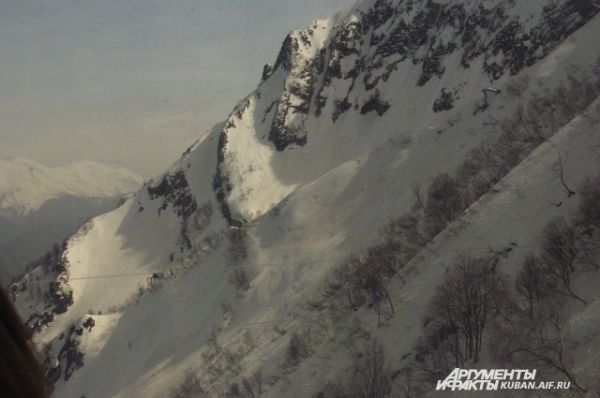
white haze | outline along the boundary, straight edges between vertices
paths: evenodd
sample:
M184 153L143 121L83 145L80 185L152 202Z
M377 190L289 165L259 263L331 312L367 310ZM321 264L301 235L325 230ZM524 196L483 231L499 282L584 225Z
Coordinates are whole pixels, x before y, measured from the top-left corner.
M65 164L74 160L93 160L122 165L147 178L163 170L189 145L228 113L236 102L256 86L264 63L273 61L274 52L289 29L306 25L315 17L331 14L352 2L348 0L315 0L293 1L267 0L221 1L207 0L74 2L63 0L48 2L0 1L0 85L3 93L0 99L0 158L24 157L49 165Z

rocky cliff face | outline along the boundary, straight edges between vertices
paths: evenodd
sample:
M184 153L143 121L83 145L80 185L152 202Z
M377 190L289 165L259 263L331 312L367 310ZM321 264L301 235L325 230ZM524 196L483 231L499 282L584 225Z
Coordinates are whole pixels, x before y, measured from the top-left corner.
M285 39L274 64L266 66L258 89L241 102L227 120L219 136L219 159L213 186L226 218L235 223L253 218L251 214L267 212L269 205L247 207L244 203L252 195L243 180L233 186L234 176L243 173L240 168L255 169L238 157L231 136L252 133L262 145L268 145L278 152L306 146L309 140L322 141L323 137L315 137L325 125L329 129L344 129L333 125L346 113L383 116L387 112L408 108L405 96L412 96L423 105L419 117L407 117L406 124L421 124L434 113L449 111L455 107L461 107L475 97L483 98L481 90L518 73L543 58L563 40L592 18L598 11L591 1L537 2L491 1L486 3L378 0L362 2L357 7L330 20L315 21L309 28L291 32ZM406 91L406 95L398 95L394 88L400 86ZM286 159L286 154L269 154L275 158ZM272 199L275 203L283 197L283 193Z
M268 138L279 152L291 145L305 145L307 140L305 122L308 114L320 117L329 100L333 105L333 111L323 117L336 118L354 106L364 114L374 110L381 116L389 107L389 102L379 99L379 90L398 69L400 64L412 63L418 75L413 83L417 86L424 86L433 78L442 78L448 67L453 73L457 67L482 69L492 83L506 74L514 75L546 56L555 46L594 16L598 12L592 1L578 1L556 2L541 6L537 3L529 8L538 8L534 12L513 1L498 1L482 4L424 1L404 1L378 0L368 7L357 11L333 27L324 41L319 29L329 30L326 24L317 22L307 29L293 32L286 37L276 61L265 80L280 69L286 75L281 95L262 117L271 120ZM332 85L348 87L340 93L327 93ZM351 95L356 99L355 103L349 102ZM460 96L460 88L453 95Z

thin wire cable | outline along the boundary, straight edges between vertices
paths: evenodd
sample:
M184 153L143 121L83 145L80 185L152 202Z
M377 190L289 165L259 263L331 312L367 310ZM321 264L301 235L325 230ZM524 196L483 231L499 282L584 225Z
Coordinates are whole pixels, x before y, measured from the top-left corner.
M470 247L451 249L435 249L425 246L420 249L427 250L432 254L464 252L468 253L472 251L487 251L499 254L504 254L504 251L508 249L511 251L522 248L527 249L554 248L577 248L582 247L575 245L553 245L549 246L533 245L514 245L508 244L507 246L496 249L490 246ZM255 265L262 267L303 264L310 265L325 263L343 262L349 260L353 255L346 256L338 258L327 259L323 258L334 248L344 241L338 243L332 248L328 249L322 257L316 260L280 261L282 262L260 263ZM148 272L117 274L80 276L68 278L68 281L115 278L139 276L151 276L153 273L165 271L148 271ZM372 259L394 258L399 256L396 254L387 254L389 255L365 256L365 258ZM49 283L56 282L55 278L50 280L31 280L27 283ZM600 245L591 245L587 243L582 246L592 247L600 250ZM360 258L364 256L356 255L354 257Z

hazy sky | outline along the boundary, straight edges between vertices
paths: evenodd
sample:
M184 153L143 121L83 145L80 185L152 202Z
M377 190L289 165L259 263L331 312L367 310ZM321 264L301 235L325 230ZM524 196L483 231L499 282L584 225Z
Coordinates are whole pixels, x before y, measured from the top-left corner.
M352 0L38 0L0 0L0 158L22 156L50 165L85 159L122 165L148 178L166 168L204 131L227 116L235 104L258 84L264 63L274 61L285 34L292 29L308 25L313 19L332 15L337 11L352 4Z

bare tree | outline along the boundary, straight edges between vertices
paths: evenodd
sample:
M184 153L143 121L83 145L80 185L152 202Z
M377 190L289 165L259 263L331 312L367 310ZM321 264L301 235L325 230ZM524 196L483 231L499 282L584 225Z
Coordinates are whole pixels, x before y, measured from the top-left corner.
M581 186L579 190L580 194L579 200L579 204L574 221L574 227L580 252L579 261L581 265L590 269L598 270L600 267L598 260L600 253L600 237L597 230L600 226L600 176L593 178L587 178Z
M558 149L557 147L557 159L556 168L561 184L562 185L564 190L568 197L570 197L576 194L576 192L571 189L567 184L565 179L564 170L564 162L562 154L559 147Z
M529 255L525 260L521 269L517 275L515 284L517 293L525 305L530 317L533 317L534 305L549 295L549 288L544 270L538 258L533 255Z
M203 388L197 374L191 371L187 371L181 383L171 391L170 398L201 398L206 396Z
M252 398L258 398L262 395L263 389L263 374L261 369L257 369L252 375L249 379L244 379L243 384L246 390L250 390L255 392Z
M367 304L374 309L378 316L378 325L382 326L382 316L388 309L393 314L395 309L391 295L387 286L389 280L393 275L397 275L396 264L394 257L394 248L390 248L384 244L373 246L363 257L352 256L334 271L334 275L327 283L317 303L313 303L313 307L320 308L323 301L328 302L330 309L333 302L335 309L357 310L360 306Z
M580 195L578 210L576 219L578 223L594 228L600 227L600 175L593 178L587 178L583 183L580 189Z
M308 339L307 333L304 329L304 331L297 331L293 333L289 341L286 354L286 365L292 367L298 366L303 360L309 357L313 354L313 350Z
M503 351L506 359L514 365L555 371L565 376L579 392L585 392L586 388L579 382L573 371L570 355L578 343L566 337L564 329L566 324L561 308L563 300L558 295L544 300L543 304L537 305L533 317L522 314L517 308L513 314L512 320L501 329L502 339L498 342L500 347L497 352Z
M258 370L249 378L242 378L241 382L235 382L229 385L227 390L224 395L224 398L260 398L262 391L262 370Z
M249 289L249 279L246 270L241 266L237 266L232 269L229 280L238 289L243 292Z
M335 380L328 382L323 389L314 395L313 398L394 398L398 396L395 392L395 384L393 375L382 347L376 340L371 338L366 343L361 350L354 353L353 358L352 366L348 373Z
M501 177L501 173L498 169L497 158L493 155L493 151L485 145L481 144L469 152L457 172L457 179L465 191L465 198L468 203L472 203L483 194L489 190Z
M586 305L587 301L582 298L574 292L571 286L571 276L575 269L575 265L576 259L579 253L577 245L575 232L574 228L567 223L565 219L561 217L557 217L549 222L544 229L542 233L541 258L544 270L547 274L549 279L556 288L559 293L572 298Z
M397 263L396 269L400 267L409 261L425 244L427 239L422 232L422 217L421 213L411 212L390 220L381 230L380 234L384 244L388 245L388 250L392 251L396 254L395 259Z
M322 389L322 390L314 394L312 398L351 398L351 391L350 393L343 382L329 381Z
M530 118L530 114L534 112L529 112L522 106L518 106L516 113L516 122L520 127L522 132L521 139L526 142L531 141L535 144L539 145L545 140L545 136L540 125L535 121L540 119L538 118ZM535 104L535 101L531 100L529 104L531 106Z
M387 304L392 314L396 313L392 298L388 289L387 284L390 277L396 273L394 266L382 257L378 257L376 251L357 261L357 265L355 273L355 280L358 288L362 289L365 293L370 305L374 308L378 316L378 326L382 326L382 316L384 309L383 305Z
M360 307L366 303L367 299L364 292L358 287L360 286L357 269L360 263L358 257L352 257L347 261L335 269L333 275L328 281L320 297L320 301L327 303L328 307L337 310L346 310L357 311Z
M349 382L353 397L360 398L389 398L393 397L393 384L392 373L387 363L385 355L382 347L376 340L372 340L369 345L367 351L363 353L361 357L356 358L351 378Z
M433 236L440 232L446 225L454 220L464 209L463 199L459 189L459 185L455 179L446 173L436 176L428 190L425 212L429 229L430 235Z
M245 227L243 226L231 226L228 232L229 245L227 249L227 254L230 260L234 261L239 261L245 259L248 255L248 233Z
M423 335L417 344L416 351L414 368L418 373L419 384L430 383L435 380L444 378L452 368L462 367L466 360L464 356L463 344L459 329L457 325L453 323L450 324L437 322L431 318L425 318L423 325Z
M411 189L415 198L415 207L418 209L425 209L425 203L422 196L421 185L419 182L416 181L411 184Z
M485 328L502 297L507 294L505 280L496 272L491 258L483 258L473 259L462 255L454 267L450 270L442 284L438 288L429 308L429 316L439 330L449 334L455 330L459 333L454 337L462 352L462 357L477 363L481 351Z

